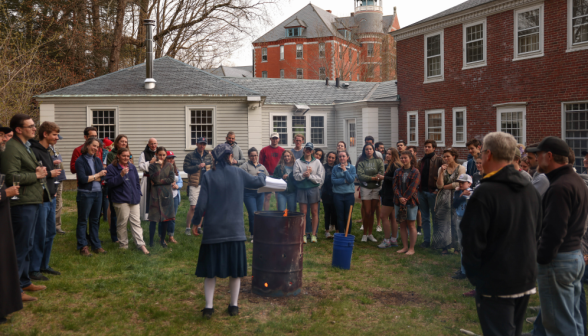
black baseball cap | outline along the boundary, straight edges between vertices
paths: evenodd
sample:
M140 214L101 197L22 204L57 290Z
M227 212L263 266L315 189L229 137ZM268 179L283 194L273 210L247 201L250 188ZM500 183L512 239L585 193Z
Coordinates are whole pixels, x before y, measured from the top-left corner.
M0 125L0 132L2 132L6 134L13 132L13 130L9 127L4 127Z
M545 138L541 141L537 147L527 148L526 151L530 153L545 152L550 152L556 155L565 156L565 157L569 156L569 147L566 142L561 139L556 137L551 136Z

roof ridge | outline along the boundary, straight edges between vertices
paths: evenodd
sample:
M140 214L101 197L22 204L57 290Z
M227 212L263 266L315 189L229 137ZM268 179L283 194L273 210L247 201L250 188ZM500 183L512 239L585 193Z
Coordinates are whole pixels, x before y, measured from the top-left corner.
M372 96L373 94L380 85L382 83L376 83L376 85L374 85L374 86L367 95L364 99L365 101L369 100Z
M306 7L311 6L312 8L312 4L310 3L301 8L293 14L284 20L279 23L269 30L265 32L265 33L255 40L252 42L255 43L268 42L266 41L257 41L259 40L270 33L271 32L279 26L283 24L286 24L286 21L290 19L291 17L295 16Z

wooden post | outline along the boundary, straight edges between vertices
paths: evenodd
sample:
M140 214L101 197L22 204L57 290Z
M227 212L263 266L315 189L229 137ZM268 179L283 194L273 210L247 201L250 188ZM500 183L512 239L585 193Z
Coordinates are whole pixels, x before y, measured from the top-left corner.
M351 219L353 206L350 206L350 208L347 224L346 228L345 237L347 237L350 223Z

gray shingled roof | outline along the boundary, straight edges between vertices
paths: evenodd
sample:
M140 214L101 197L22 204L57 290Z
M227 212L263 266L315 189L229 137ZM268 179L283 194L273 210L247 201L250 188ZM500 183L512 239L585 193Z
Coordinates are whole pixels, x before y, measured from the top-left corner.
M370 101L380 101L397 100L397 94L398 96L397 87L396 79L392 81L382 82L376 89L370 98Z
M440 18L454 14L479 6L492 2L497 0L470 0L462 3L446 10L417 22L403 28L404 29L420 24Z
M318 105L330 105L334 103L361 101L368 99L370 101L396 101L396 85L390 86L390 83L394 84L394 81L381 83L367 82L340 82L350 84L348 88L337 88L332 80L327 87L324 80L311 80L268 78L224 78L242 86L244 86L261 93L261 95L266 97L265 104L295 104ZM369 98L369 94L373 91L380 92L378 100L373 97ZM392 90L389 95L384 93L389 90ZM381 90L377 88L384 86Z
M259 93L222 78L216 76L169 57L162 57L154 61L153 77L157 82L155 89L149 90L144 89L145 71L145 63L141 64L60 89L36 96L40 98L49 97L86 96L259 96Z
M230 67L221 65L219 68L201 69L204 71L220 77L253 77L252 73L253 69L253 66L246 66Z

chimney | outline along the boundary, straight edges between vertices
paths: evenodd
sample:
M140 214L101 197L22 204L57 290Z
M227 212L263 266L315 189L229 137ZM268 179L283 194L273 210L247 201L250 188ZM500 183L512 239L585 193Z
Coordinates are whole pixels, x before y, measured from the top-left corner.
M146 31L146 38L145 42L146 48L146 78L144 82L144 87L149 90L155 88L156 82L153 78L153 63L154 59L153 46L153 27L155 23L155 20L145 19L144 23Z
M354 17L354 14L356 13L352 12L350 14L351 17Z
M328 87L329 83L329 79L327 76L326 80L326 84Z
M340 86L340 79L338 78L336 78L336 87L339 88Z
M332 13L332 11L330 10L325 10L329 13Z

